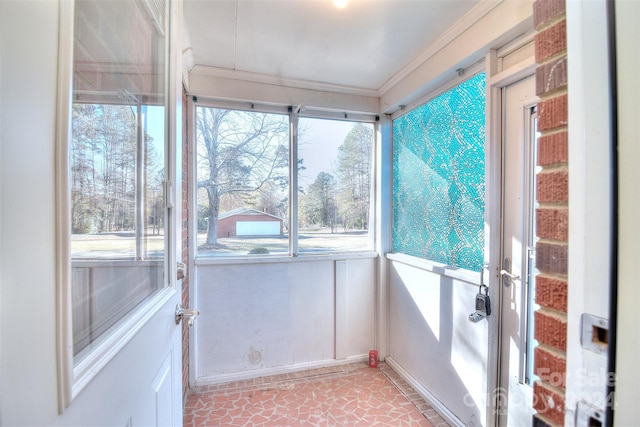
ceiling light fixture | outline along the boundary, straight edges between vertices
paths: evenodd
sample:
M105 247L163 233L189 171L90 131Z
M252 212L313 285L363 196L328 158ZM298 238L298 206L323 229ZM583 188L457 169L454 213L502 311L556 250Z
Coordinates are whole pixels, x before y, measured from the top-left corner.
M340 9L344 9L347 5L349 0L333 0L333 3L336 8Z

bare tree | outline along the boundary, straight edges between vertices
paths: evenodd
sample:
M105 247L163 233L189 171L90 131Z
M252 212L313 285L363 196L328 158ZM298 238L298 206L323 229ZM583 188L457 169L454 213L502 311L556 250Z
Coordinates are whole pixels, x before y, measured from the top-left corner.
M132 227L134 206L135 176L136 120L128 106L92 104L74 104L71 153L72 187L72 223L74 232L105 231L121 230Z
M72 110L72 142L70 146L71 186L71 216L73 233L85 233L111 231L132 230L135 226L136 156L137 133L136 128L138 118L134 109L128 105L88 104L75 103ZM163 157L154 146L153 139L144 132L144 171L149 191L156 194L161 202L162 197L161 193Z
M198 107L196 117L198 148L198 187L206 190L208 202L206 213L208 224L206 244L211 245L217 244L217 224L220 211L221 199L226 195L237 193L248 195L257 191L267 192L270 185L274 183L284 189L288 184L288 116L254 112Z

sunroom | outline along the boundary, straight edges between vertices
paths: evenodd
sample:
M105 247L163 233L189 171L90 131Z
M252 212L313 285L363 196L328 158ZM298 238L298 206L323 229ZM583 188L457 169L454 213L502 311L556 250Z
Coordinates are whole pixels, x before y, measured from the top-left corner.
M201 312L190 332L190 381L195 387L288 372L366 360L373 349L431 403L449 423L483 424L491 411L497 358L499 303L489 317L470 321L479 292L498 300L488 269L489 253L498 247L501 195L491 189L501 186L501 121L508 113L514 144L510 197L524 201L508 214L528 221L529 230L507 230L519 244L501 250L514 252L511 275L532 273L536 102L532 7L529 2L350 2L341 10L330 2L242 3L185 3L184 15L190 42L186 47L187 157L193 162L188 187L191 211L212 230L213 213L252 206L285 218L287 231L277 243L265 238L243 239L240 246L232 239L211 240L205 228L190 231L190 266L190 304ZM246 165L257 165L250 153L230 148L255 137L257 116L282 130L282 138L270 138L271 152L260 145L263 160L275 165L279 143L287 148L288 164L284 173L261 167L241 183L221 178L221 166L229 164L223 150ZM511 326L519 331L511 352L521 352L523 372L511 393L529 393L513 398L533 402L533 314L517 304L521 321ZM234 188L258 188L267 173L289 177L282 189L261 190L238 198ZM223 41L218 49L197 36L208 28ZM511 415L513 425L530 422L534 408ZM249 130L239 131L238 116L252 124ZM251 254L247 241L268 254ZM502 112L502 100L507 98L513 113ZM229 182L212 191L208 183ZM218 118L226 112L230 121ZM212 147L219 151L214 161Z
M606 20L615 15L623 27L627 23L606 1L568 2L549 0L283 1L236 0L128 1L77 0L3 5L3 37L33 15L40 24L28 41L33 47L51 38L57 54L39 57L40 67L57 75L42 96L50 108L34 118L50 123L38 153L50 168L38 169L54 186L46 205L55 230L43 241L56 249L48 258L56 277L36 280L56 304L27 322L55 323L55 334L43 341L41 352L57 362L46 370L48 410L34 416L24 410L27 388L4 399L2 420L8 424L182 425L182 403L196 390L234 382L324 368L382 363L404 381L450 425L601 425L611 422L615 342L615 257L609 258L617 231L612 222L611 140L601 137L613 127L611 49L615 27ZM2 126L30 126L7 108L16 97L3 82ZM6 327L3 332L2 375L19 360L5 350L23 338ZM3 190L3 207L22 198L19 192ZM17 257L5 273L26 267L28 260ZM36 82L3 65L3 75ZM17 313L3 304L3 326ZM4 386L19 389L18 381L5 376ZM9 152L16 166L33 166ZM18 57L5 48L3 64ZM9 209L4 219L21 216Z

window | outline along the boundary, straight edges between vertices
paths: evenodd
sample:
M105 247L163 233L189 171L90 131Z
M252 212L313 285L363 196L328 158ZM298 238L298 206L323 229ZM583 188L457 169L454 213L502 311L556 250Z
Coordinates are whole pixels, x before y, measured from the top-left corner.
M202 107L196 108L197 161L198 254L203 255L226 255L288 253L288 237L289 157L289 115Z
M373 124L310 118L299 118L299 176L299 195L299 241L298 246L301 253L358 250L370 249L369 224L372 181Z
M71 191L71 237L74 356L80 353L125 315L161 287L163 282L163 260L165 240L163 188L164 172L164 106L74 103L72 107L72 135L70 147Z
M166 131L169 127L168 112L168 66L170 20L166 13L168 2L95 1L61 2L60 25L60 74L59 91L59 112L57 158L58 262L58 364L61 383L61 408L66 407L88 383L124 346L174 292L170 285L168 258L175 258L167 249L174 238L171 232L172 210L165 201L165 193L174 179L166 174L170 163Z
M198 256L253 256L325 253L369 249L371 245L368 231L371 194L373 139L374 124L312 118L296 117L292 114L272 113L199 106L195 107L196 135ZM290 161L292 140L289 129L297 123L297 157L294 163ZM293 192L289 179L294 173L298 188ZM290 212L296 212L297 222L292 223Z
M484 235L485 129L485 74L481 73L393 121L393 229L392 245L393 251L430 260L451 266L479 272L483 264Z

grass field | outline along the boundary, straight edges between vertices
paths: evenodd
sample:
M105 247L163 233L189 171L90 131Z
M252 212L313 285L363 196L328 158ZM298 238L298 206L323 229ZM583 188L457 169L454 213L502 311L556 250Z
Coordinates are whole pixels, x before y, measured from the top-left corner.
M110 258L135 257L136 245L135 233L131 232L116 232L112 233L88 234L75 234L71 236L71 249L72 257L76 258ZM143 250L147 256L156 256L164 251L164 234L159 234L148 233L143 240Z
M72 256L78 258L110 258L135 257L136 242L134 233L130 232L72 235L71 240ZM198 233L198 255L204 256L235 255L248 255L250 251L258 249L259 254L287 254L289 250L289 244L288 235L220 238L216 245L205 245L206 233ZM301 229L299 235L299 252L318 253L335 252L357 250L365 250L369 248L369 241L368 232L359 230L347 233L339 231L333 234L329 228ZM156 256L162 253L164 248L164 234L155 235L148 233L143 241L143 250L147 256Z
M198 254L204 256L227 255L244 255L258 248L265 248L269 254L288 254L289 246L288 235L280 236L267 236L220 238L217 245L205 245L206 233L200 233L198 237ZM368 231L356 231L347 233L337 232L332 234L329 228L321 228L319 229L306 229L299 232L298 241L299 252L321 253L326 252L334 252L367 249L369 244Z

